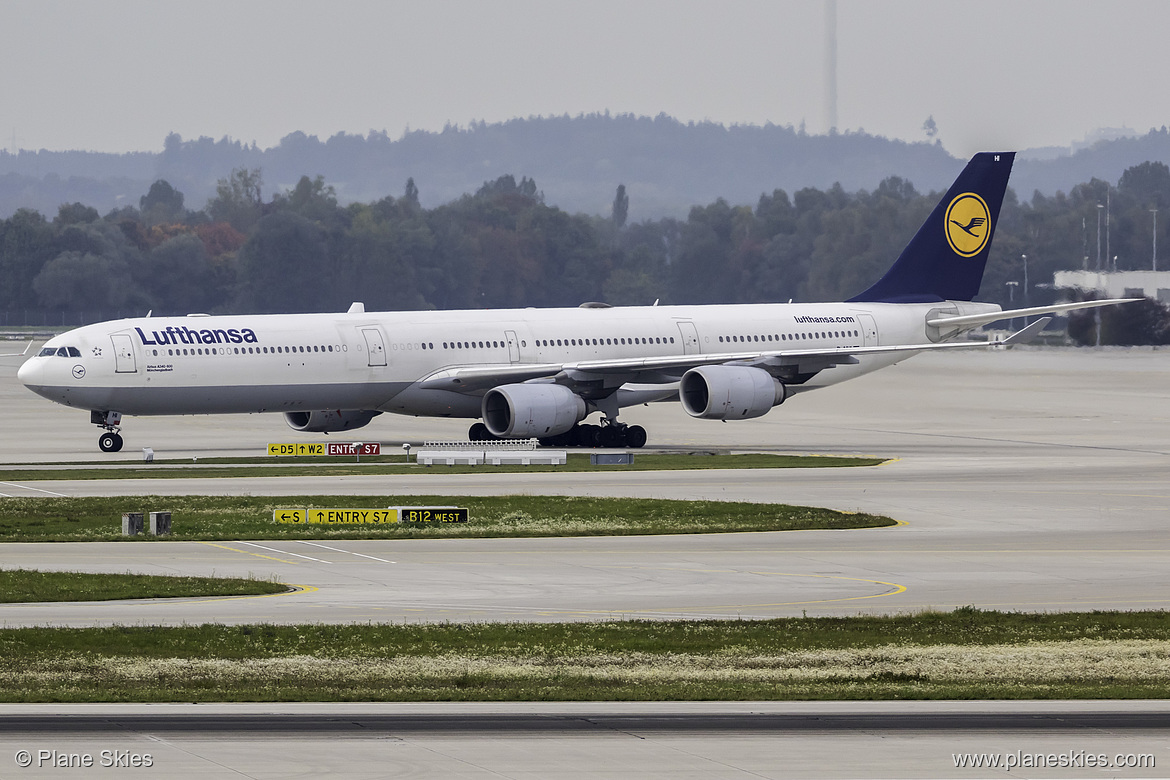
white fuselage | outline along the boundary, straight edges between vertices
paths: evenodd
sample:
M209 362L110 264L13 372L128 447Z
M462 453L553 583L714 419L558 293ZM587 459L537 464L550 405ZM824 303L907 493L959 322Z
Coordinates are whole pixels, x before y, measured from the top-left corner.
M367 313L206 316L125 319L82 327L53 338L19 369L19 380L41 396L69 406L137 415L278 412L329 410L375 410L415 415L478 417L482 393L419 388L420 381L447 370L480 366L513 367L691 354L791 351L926 343L932 336L924 322L933 311L963 314L997 308L986 304L948 302L939 304L832 303L441 311ZM912 353L864 355L855 364L835 366L791 387L793 393L837 383L900 361ZM679 377L660 374L653 380L637 376L634 381L671 382Z

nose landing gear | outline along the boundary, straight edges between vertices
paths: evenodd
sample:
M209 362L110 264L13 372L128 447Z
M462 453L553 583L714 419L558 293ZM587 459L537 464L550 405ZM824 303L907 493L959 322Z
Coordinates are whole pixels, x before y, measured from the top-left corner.
M99 437L99 448L104 452L119 452L123 446L123 440L120 434L121 413L112 411L91 411L91 422L103 428L106 432Z
M123 446L123 440L119 433L115 431L110 431L99 436L99 448L104 452L117 452L121 450Z

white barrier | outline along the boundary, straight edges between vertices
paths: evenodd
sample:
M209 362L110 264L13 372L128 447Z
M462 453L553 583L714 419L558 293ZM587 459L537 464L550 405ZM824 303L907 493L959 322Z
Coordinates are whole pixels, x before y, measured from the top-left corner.
M567 461L567 452L563 450L508 451L489 450L484 452L484 461L492 465L565 465Z
M482 450L475 451L467 450L419 450L416 454L416 462L425 466L440 465L481 465L484 461L484 454Z
M416 460L418 464L427 466L438 465L482 465L486 463L490 465L565 465L567 461L567 451L560 450L512 449L494 449L494 441L492 449L461 450L443 449L423 449L416 452Z
M423 445L424 449L439 450L533 450L537 449L539 442L535 437L527 439L503 439L484 441L424 441Z

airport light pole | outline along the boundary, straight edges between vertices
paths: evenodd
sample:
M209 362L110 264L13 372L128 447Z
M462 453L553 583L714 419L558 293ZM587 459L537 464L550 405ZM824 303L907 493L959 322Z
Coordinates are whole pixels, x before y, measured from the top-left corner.
M1102 269L1101 260L1101 216L1104 205L1098 202L1097 207L1098 222L1097 227L1097 283L1100 287L1102 283L1101 276ZM1100 309L1094 309L1095 331L1095 345L1100 348L1101 342L1101 330Z
M1157 215L1158 209L1156 208L1149 209L1153 216L1152 245L1153 249L1152 254L1152 269L1155 273L1157 270Z
M1014 305L1014 289L1020 284L1016 281L1008 281L1004 284L1008 287L1009 293L1009 306ZM1014 316L1011 320L1012 325L1010 326L1014 328Z
M1101 219L1103 204L1097 203L1097 210L1097 269L1098 276L1101 272Z
M1023 265L1023 280L1024 278L1023 287L1023 303L1026 308L1029 304L1029 288L1028 273L1027 254L1021 254Z
M1108 259L1111 255L1111 244L1110 240L1111 232L1111 189L1107 189L1106 211L1105 220L1106 248L1106 260L1108 264ZM1113 270L1116 271L1116 266L1114 262Z

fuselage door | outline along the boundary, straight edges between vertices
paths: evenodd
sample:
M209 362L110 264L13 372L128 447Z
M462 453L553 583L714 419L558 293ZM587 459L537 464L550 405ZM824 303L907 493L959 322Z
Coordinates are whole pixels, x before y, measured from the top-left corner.
M367 348L368 360L368 366L387 366L387 359L384 341L380 330L377 327L361 328Z
M876 322L872 316L867 314L859 314L858 318L864 340L863 346L879 346L879 336Z
M130 335L122 333L123 334L111 334L114 349L116 364L116 373L136 373L136 364L134 348Z
M678 321L677 325L680 331L684 350L684 354L697 354L701 351L696 327L692 321Z
M506 330L505 335L508 346L509 359L512 364L520 362L520 344L516 332L512 330Z

